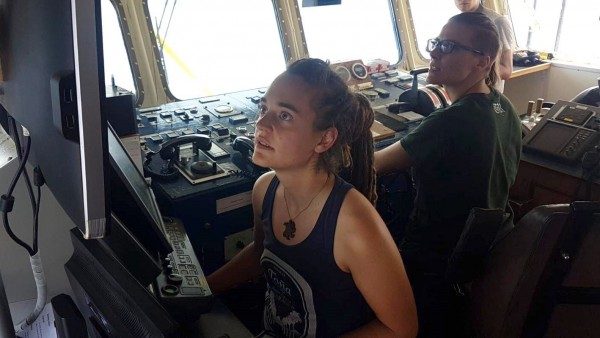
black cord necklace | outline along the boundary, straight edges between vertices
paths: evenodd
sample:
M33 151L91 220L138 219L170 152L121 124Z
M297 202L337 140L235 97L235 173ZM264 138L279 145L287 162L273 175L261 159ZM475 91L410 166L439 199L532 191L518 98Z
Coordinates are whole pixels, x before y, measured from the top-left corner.
M288 241L295 237L296 230L296 226L294 220L296 218L309 208L312 203L316 198L324 189L328 182L330 175L328 174L326 181L320 189L315 195L309 202L305 208L304 208L293 217L291 217L286 196L286 190L284 186L284 200L289 219L288 221L283 223L284 228L283 235Z

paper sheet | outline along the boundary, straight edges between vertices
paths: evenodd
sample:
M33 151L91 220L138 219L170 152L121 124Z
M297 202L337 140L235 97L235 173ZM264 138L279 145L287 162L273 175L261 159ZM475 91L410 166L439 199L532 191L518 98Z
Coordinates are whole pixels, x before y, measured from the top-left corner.
M18 334L18 337L27 338L57 338L57 334L54 322L55 321L54 314L51 303L47 303L42 311L39 316L34 323Z

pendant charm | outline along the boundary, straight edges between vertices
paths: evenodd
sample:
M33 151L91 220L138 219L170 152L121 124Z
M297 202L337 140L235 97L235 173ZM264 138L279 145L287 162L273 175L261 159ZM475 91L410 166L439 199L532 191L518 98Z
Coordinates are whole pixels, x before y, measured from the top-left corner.
M290 240L295 237L296 228L295 223L291 218L288 222L284 222L283 225L285 229L284 228L283 236L288 240Z

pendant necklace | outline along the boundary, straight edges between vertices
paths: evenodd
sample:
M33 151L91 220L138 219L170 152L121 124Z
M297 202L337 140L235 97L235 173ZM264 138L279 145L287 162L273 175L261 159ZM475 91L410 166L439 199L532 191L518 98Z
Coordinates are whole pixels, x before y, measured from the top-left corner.
M325 182L321 188L313 198L309 202L305 208L304 208L293 217L291 217L286 197L286 190L284 186L284 200L289 219L288 221L283 223L284 228L283 235L288 241L295 237L296 227L294 220L296 218L309 208L312 203L315 199L324 189L328 182L330 176L329 173Z

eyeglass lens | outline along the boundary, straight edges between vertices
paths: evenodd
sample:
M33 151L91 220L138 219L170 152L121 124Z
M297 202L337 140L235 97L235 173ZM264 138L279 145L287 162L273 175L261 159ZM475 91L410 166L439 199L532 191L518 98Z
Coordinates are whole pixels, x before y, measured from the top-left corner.
M451 53L455 46L455 44L450 41L444 40L434 39L430 39L429 41L428 39L427 50L428 52L432 52L435 48L439 46L442 53Z

